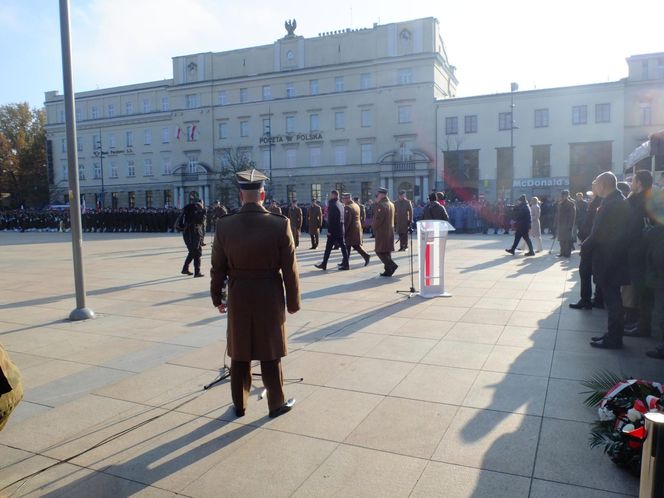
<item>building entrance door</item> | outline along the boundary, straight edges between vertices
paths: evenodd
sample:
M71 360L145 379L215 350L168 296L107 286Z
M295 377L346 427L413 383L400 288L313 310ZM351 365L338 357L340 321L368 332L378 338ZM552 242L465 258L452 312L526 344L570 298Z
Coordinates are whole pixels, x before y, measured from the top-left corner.
M398 182L396 192L397 196L401 191L406 191L406 196L411 202L414 198L414 179L408 179L406 180L402 180Z

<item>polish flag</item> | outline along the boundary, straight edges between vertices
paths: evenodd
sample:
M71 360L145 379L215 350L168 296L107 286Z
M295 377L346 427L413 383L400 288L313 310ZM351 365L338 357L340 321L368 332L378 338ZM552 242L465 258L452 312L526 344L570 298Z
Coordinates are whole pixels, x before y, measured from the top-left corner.
M192 141L194 140L195 136L196 129L196 125L194 125L191 127L191 131L189 139Z
M181 133L181 129L178 125L176 132L176 139L179 140L180 140Z

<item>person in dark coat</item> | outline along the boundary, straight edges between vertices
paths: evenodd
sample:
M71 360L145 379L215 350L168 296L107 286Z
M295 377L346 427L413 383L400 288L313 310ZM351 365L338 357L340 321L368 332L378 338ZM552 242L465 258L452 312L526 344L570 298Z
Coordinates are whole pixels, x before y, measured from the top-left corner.
M293 199L290 206L289 205L288 215L295 245L296 249L299 245L299 234L301 230L303 221L303 214L297 203L297 200Z
M318 247L320 234L320 230L322 226L322 210L316 199L312 199L311 205L307 211L308 227L311 240L311 249L315 249Z
M405 190L404 191L399 192L399 199L394 202L395 212L395 228L399 238L399 244L400 246L399 251L405 251L408 247L408 232L413 220L413 210L411 201L407 199Z
M344 237L349 256L350 258L351 249L355 249L365 261L364 267L368 265L370 260L369 254L362 248L363 234L360 219L360 210L359 205L354 202L351 198L351 194L345 192L342 196L342 201L345 205L344 210ZM349 269L349 267L344 268L340 267L339 269Z
M344 227L343 223L344 217L344 208L338 198L338 191L332 190L328 199L327 214L327 221L328 229L327 238L323 261L313 266L322 270L327 270L327 263L332 250L335 245L339 247L342 253L342 260L341 267L345 268L349 266L348 259L348 253L344 239Z
M288 412L294 404L294 400L285 401L281 363L281 358L287 355L286 309L291 315L300 309L301 303L298 272L293 238L287 217L266 211L262 204L265 198L264 183L267 177L255 169L236 173L242 206L238 212L220 219L217 225L212 251L210 292L213 305L222 313L228 311L227 328L227 345L230 358L231 392L237 417L244 416L252 383L251 360L261 361L261 374L267 393L269 416L273 418ZM228 280L227 307L223 299L226 280Z
M556 213L556 219L555 223L557 228L556 234L560 244L560 252L559 257L570 258L572 249L574 237L573 233L575 224L576 212L575 204L569 196L569 190L562 190Z
M380 187L376 195L376 202L374 206L374 215L372 228L375 236L375 245L374 249L378 257L384 265L384 272L379 275L386 277L391 277L399 266L392 259L391 254L394 250L394 205L390 200L387 194L387 189Z
M580 242L584 241L580 235L581 229L584 224L585 218L587 214L588 208L588 202L586 201L582 192L578 192L576 195L575 205L576 209L576 217L575 221L576 229L576 233L574 238L578 238Z
M513 211L515 224L514 223L515 233L513 244L510 249L505 249L505 251L513 255L515 254L515 250L522 238L525 240L529 250L524 256L534 256L535 254L529 235L529 231L531 227L531 214L526 195L521 195Z
M593 192L603 199L596 216L591 234L583 243L581 247L582 253L588 251L592 256L592 272L596 283L600 286L608 313L608 330L606 334L592 338L591 347L613 349L621 348L624 329L624 313L620 287L629 283L628 265L626 264L629 245L629 224L631 216L631 210L623 195L617 188L617 177L611 172L603 172L593 182Z
M594 299L593 295L592 270L592 254L588 252L580 251L579 275L580 281L580 298L579 302L568 304L571 309L584 309L589 310L593 308L604 308L603 300L600 287L596 285ZM582 242L590 235L596 214L603 198L595 195L589 204L583 224L579 231L579 238Z
M437 200L436 193L431 193L429 196L429 202L423 209L422 216L421 220L439 220L448 221L449 217L447 211L444 206L440 204Z
M664 340L664 225L658 225L649 230L645 236L647 248L646 257L646 283L654 292L651 328L652 335L660 340ZM646 352L647 356L658 359L664 359L664 342L661 342L657 347Z
M196 197L192 196L189 203L183 210L182 216L183 216L182 222L184 227L183 232L183 239L188 251L181 273L187 275L192 275L189 266L193 260L194 266L194 277L198 278L204 276L200 271L206 212L202 205Z

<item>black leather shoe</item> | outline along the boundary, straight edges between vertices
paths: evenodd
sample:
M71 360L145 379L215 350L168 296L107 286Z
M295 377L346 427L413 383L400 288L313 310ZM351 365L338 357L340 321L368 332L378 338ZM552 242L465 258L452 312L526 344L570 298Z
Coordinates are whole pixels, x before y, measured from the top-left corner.
M659 346L653 350L647 351L645 354L649 357L657 359L664 359L664 345Z
M245 409L237 408L236 406L235 411L235 413L237 417L243 417L245 414Z
M590 343L591 347L593 347L601 349L621 349L623 346L621 342L620 343L616 342L609 341L609 340L605 338L600 341L595 341Z
M582 309L589 310L593 307L591 303L581 300L576 303L569 304L569 308L574 309Z
M324 270L328 269L327 268L325 264L324 266L321 262L321 264L315 264L314 266L319 269Z
M198 278L206 276L205 275L199 272L198 272L194 274L194 278Z
M365 267L369 264L370 260L370 256L368 255L363 259L365 259L365 263L364 265Z
M350 269L349 265L342 265L338 267L339 272L340 271L345 271L350 270Z
M603 341L606 337L606 333L605 335L599 336L595 336L591 337L591 340L594 342Z
M189 269L183 268L181 272L181 274L186 275L193 275L193 274Z
M602 302L594 301L593 300L592 305L593 308L604 309L604 303Z
M512 249L505 249L506 252L512 255L516 254L514 253L516 252Z
M385 272L378 274L382 277L391 277L393 273L390 273L386 271Z
M271 418L275 418L280 416L290 411L295 403L295 399L289 399L289 400L278 408L269 412L269 417Z
M535 253L532 251L530 251L526 253L525 252L524 256L535 256Z

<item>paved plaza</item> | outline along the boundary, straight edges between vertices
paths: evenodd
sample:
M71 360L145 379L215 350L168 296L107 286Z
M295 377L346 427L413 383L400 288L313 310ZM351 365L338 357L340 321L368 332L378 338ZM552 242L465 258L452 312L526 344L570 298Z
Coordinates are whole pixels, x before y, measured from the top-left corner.
M616 468L600 449L591 450L586 442L595 411L584 406L581 381L598 369L661 380L664 363L642 355L654 341L628 338L623 351L592 350L588 339L605 328L605 311L571 311L566 304L578 300L578 253L569 262L548 254L548 235L545 251L532 258L512 257L503 252L513 238L503 235L452 235L448 245L446 277L451 298L409 299L395 291L409 289L408 253L395 253L399 268L394 279L378 277L382 267L375 256L365 269L356 253L351 259L352 272L321 271L312 267L322 259L322 250L310 251L306 233L298 250L303 309L288 319L290 353L284 360L287 396L298 399L292 412L269 420L260 377L256 377L246 417L235 418L227 380L204 392L202 386L215 379L224 362L225 319L211 305L208 280L179 275L185 253L181 237L174 234L85 234L84 249L88 302L99 318L81 323L64 320L75 305L69 233L0 233L0 340L22 371L26 391L23 401L0 436L0 487L41 470L46 470L0 493L15 496L111 497L134 496L390 497L409 496L478 497L610 497L638 495L638 481ZM209 245L205 248L203 272L209 274Z

